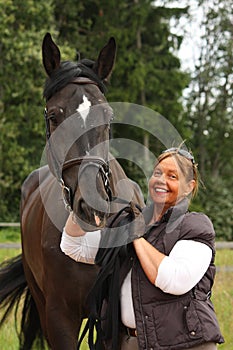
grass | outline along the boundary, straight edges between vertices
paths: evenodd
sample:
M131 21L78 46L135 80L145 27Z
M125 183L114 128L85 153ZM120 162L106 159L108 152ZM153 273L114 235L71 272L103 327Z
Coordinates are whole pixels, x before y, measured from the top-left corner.
M10 227L6 228L0 228L0 241L1 243L5 243L20 242L20 231L19 227Z
M233 271L224 270L224 266L233 266L233 250L218 250L216 256L216 265L218 269L213 290L213 294L212 299L215 309L222 333L225 339L225 343L218 346L219 350L233 350ZM18 344L17 335L14 326L14 320L13 317L3 325L0 331L0 350L14 350L18 349ZM19 229L7 230L0 229L0 242L15 242L19 241ZM0 262L17 255L20 253L20 249L0 249ZM82 346L82 350L87 350L88 346L84 342ZM32 350L37 350L36 348Z
M225 271L223 268L227 266L233 266L233 250L221 250L217 251L216 258L216 266L221 269L217 272L214 286L212 299L218 319L220 325L221 331L225 339L225 343L219 346L220 350L233 350L233 270Z

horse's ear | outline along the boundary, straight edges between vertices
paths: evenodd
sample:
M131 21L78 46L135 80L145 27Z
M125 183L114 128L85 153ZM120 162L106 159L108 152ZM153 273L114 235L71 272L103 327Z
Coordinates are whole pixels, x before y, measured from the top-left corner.
M94 65L93 69L102 81L103 80L107 81L112 72L115 60L116 54L116 45L115 38L111 37L108 42L102 49L99 54L98 58Z
M42 52L43 64L48 76L52 76L51 75L55 69L56 70L60 65L60 51L57 45L53 41L50 33L47 33L44 37L42 45Z

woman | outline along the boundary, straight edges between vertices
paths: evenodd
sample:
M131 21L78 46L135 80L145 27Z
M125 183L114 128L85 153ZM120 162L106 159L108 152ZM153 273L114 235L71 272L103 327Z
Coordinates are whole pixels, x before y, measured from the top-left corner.
M153 203L142 211L146 226L146 232L138 232L136 227L136 232L133 238L134 251L123 280L120 297L123 337L121 341L121 349L146 349L181 350L185 349L206 350L217 350L216 344L224 342L210 298L215 274L214 258L215 254L214 241L215 235L212 223L206 215L188 211L190 199L198 190L198 175L197 166L191 153L179 148L172 148L165 151L159 156L152 175L149 181L149 193ZM78 261L93 263L100 243L100 233L85 233L72 220L71 215L65 226L61 243L61 248L63 252Z

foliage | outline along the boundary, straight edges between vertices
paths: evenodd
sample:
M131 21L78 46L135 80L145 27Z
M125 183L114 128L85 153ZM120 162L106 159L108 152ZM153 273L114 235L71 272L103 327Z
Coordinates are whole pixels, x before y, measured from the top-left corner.
M91 2L92 15L89 19L90 29L88 33L88 44L92 47L107 41L110 36L115 36L118 48L117 52L116 67L111 79L111 85L107 96L109 101L128 102L149 107L161 114L171 122L181 133L182 127L181 123L177 123L177 116L182 112L181 96L184 88L188 82L188 75L181 72L179 59L171 52L180 40L175 40L170 31L169 24L171 16L178 17L187 10L175 9L168 9L161 7L154 7L153 1L142 0L140 1L119 1L114 8L114 17L111 12L109 1ZM146 137L143 129L139 130L135 128L115 124L113 128L113 138L134 139L143 144ZM147 186L140 170L133 162L119 159L129 177L140 183L145 193ZM158 147L162 146L148 134L148 145L151 151L158 155ZM138 116L138 125L143 125L143 116ZM95 21L92 17L96 14Z
M154 8L151 1L120 1L114 8L116 12L113 17L109 2L88 1L84 3L79 1L65 1L61 0L44 2L40 1L27 0L23 2L17 1L1 1L2 20L0 30L2 40L1 49L1 65L2 69L0 74L1 90L1 117L0 121L1 135L1 200L0 204L2 220L18 220L18 214L20 191L20 185L30 171L39 166L41 154L44 146L44 131L42 114L43 108L42 90L45 77L41 62L41 43L45 32L50 31L59 40L59 44L62 48L62 59L70 58L75 59L76 52L82 57L96 58L96 51L113 35L118 43L117 69L112 79L112 84L115 88L110 90L107 98L113 101L128 101L140 104L144 102L170 117L178 113L182 108L179 98L185 85L185 75L179 71L179 60L171 54L169 39L169 14L161 8ZM134 172L134 166L131 172L128 164L129 176ZM156 94L158 100L153 99ZM171 86L176 85L176 90Z
M0 242L20 242L20 228L18 227L7 227L5 228L1 227L0 230Z
M232 11L227 5L228 1L218 1L212 2L208 1L203 8L203 34L199 57L190 87L191 93L189 94L187 106L187 115L189 116L188 125L193 131L192 138L194 147L198 154L200 170L204 176L206 172L213 177L222 176L229 176L233 164L232 162L231 151L233 128L233 120L232 113L233 109L232 98L233 76L233 54L232 31Z
M43 83L43 73L41 63L41 39L45 33L44 24L49 25L51 16L50 0L46 2L29 0L22 1L0 0L1 15L0 34L1 39L0 54L0 84L1 88L0 92L1 102L0 133L0 145L1 149L0 156L1 165L0 174L1 172L0 183L1 193L0 204L1 220L15 220L18 218L20 191L20 187L23 180L32 169L39 165L44 143L43 120L41 116L43 109L42 93Z
M202 21L203 33L200 48L200 56L196 64L196 68L192 75L182 71L176 54L182 42L182 35L174 34L171 28L171 19L176 19L177 24L182 16L188 16L188 7L176 8L170 0L159 1L159 6L152 0L102 0L79 1L75 0L37 0L0 0L0 33L1 37L0 52L0 221L19 221L20 187L26 176L39 165L45 141L43 115L44 102L42 96L45 74L41 60L41 44L45 33L50 31L61 48L62 60L86 57L96 59L96 54L111 36L115 37L118 46L115 68L109 84L107 95L108 100L114 102L124 101L148 107L159 113L172 123L182 137L187 139L199 164L199 169L207 189L200 194L193 204L193 208L207 212L215 224L217 236L222 239L233 239L232 228L232 173L233 159L231 155L233 122L232 115L232 86L233 82L232 61L232 12L227 0L206 1L196 0L196 4L203 13ZM143 129L123 126L114 124L113 137L118 138L132 139L147 147L156 155L161 151L163 145ZM141 169L131 161L121 161L126 173L140 184L146 197L147 186ZM185 87L189 87L187 100L182 100L182 94ZM143 124L142 116L135 117L139 126Z
M206 190L201 195L200 201L204 209L203 210L211 219L214 225L217 240L224 240L233 241L233 217L232 194L228 187L228 183L224 183L224 182L221 178L213 179L209 176L209 180L206 184Z
M192 146L196 153L199 165L199 169L206 187L206 190L200 198L199 204L203 209L213 220L218 237L222 239L233 240L232 219L232 188L233 182L232 178L233 156L232 158L233 120L232 113L233 109L232 98L233 76L233 54L232 31L232 10L228 5L226 0L222 1L199 1L199 5L202 6L202 24L203 28L200 49L200 53L191 82L185 117L187 122L187 129L190 129Z

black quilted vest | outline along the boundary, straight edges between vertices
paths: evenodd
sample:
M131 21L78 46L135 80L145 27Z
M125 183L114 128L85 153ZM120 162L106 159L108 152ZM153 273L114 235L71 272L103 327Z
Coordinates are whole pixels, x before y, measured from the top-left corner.
M184 200L176 206L168 210L160 222L148 227L147 236L147 240L162 253L168 255L177 241L182 240L193 240L207 244L213 250L212 260L207 271L199 283L189 292L183 295L178 296L165 293L161 290L150 283L143 271L137 259L134 260L132 268L132 287L134 307L137 329L139 349L155 350L176 350L189 348L210 341L218 343L225 342L220 331L213 306L210 300L212 286L214 281L215 273L214 259L215 255L214 239L215 235L212 223L207 216L201 213L187 212L188 202ZM145 208L144 217L149 220L153 211L153 207Z

